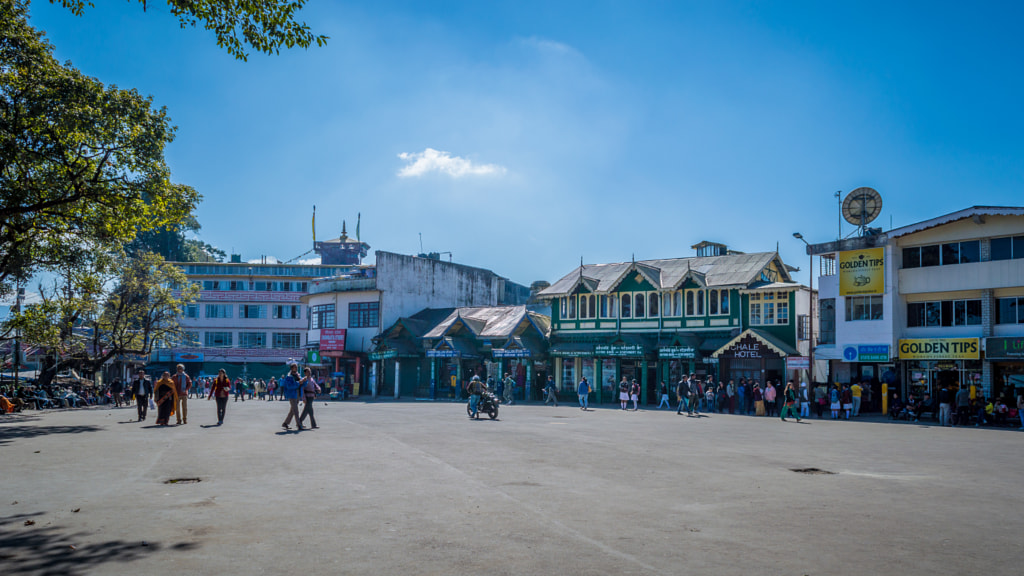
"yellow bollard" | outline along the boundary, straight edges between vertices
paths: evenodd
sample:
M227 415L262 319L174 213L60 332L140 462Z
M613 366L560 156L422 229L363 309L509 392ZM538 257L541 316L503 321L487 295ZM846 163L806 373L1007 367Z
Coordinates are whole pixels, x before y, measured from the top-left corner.
M882 395L882 411L883 415L888 415L888 384L883 382L881 387Z

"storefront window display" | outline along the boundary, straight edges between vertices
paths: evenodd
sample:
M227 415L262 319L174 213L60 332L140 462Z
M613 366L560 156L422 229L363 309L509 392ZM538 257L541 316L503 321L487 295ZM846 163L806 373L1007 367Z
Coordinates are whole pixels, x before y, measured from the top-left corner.
M613 397L617 399L615 392L617 386L616 373L616 361L613 359L601 359L602 387L602 397L607 401Z
M957 389L962 385L980 387L982 379L982 362L978 360L925 360L921 361L905 361L905 378L906 386L905 395L912 394L916 397L920 397L927 393L934 396L940 388L947 386Z
M1016 406L1016 397L1024 392L1024 362L999 362L993 364L993 395L998 398L1001 394L1006 400L1008 405Z
M561 379L561 391L570 394L575 393L576 377L576 358L562 358Z

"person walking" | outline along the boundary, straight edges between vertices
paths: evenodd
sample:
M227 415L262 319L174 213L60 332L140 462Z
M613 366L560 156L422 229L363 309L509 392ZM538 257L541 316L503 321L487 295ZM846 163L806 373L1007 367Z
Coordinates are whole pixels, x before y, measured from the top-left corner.
M279 383L283 393L284 398L289 401L289 412L282 426L285 430L290 430L290 424L294 416L298 430L304 430L299 419L298 405L301 387L297 364L293 362L289 365L290 369L289 374L283 377Z
M135 396L137 407L138 421L145 421L147 413L149 397L153 392L152 384L146 375L145 370L139 370L136 378L132 382L130 388L131 393Z
M187 424L187 406L188 396L191 390L193 383L191 378L186 374L184 365L178 364L176 367L176 372L173 378L175 384L176 392L175 413L177 417L177 424Z
M746 408L747 396L747 386L745 381L742 377L738 382L736 387L737 395L737 409L739 414L747 414Z
M699 417L700 411L699 402L703 392L700 380L696 376L691 374L688 385L689 385L688 406L688 415L697 414ZM708 380L709 386L711 383L710 376Z
M551 402L555 408L558 406L557 391L556 385L553 376L549 375L546 382L544 389L546 393L545 405Z
M676 391L678 402L677 414L681 415L683 410L687 405L689 397L689 385L686 379L682 378L677 385Z
M216 378L212 383L207 396L207 400L214 398L216 402L218 425L222 425L225 417L227 403L231 392L231 382L224 369L220 369Z
M784 403L780 413L781 420L785 423L787 414L796 417L798 423L801 419L795 410L795 404L797 400L797 394L792 380L788 381L783 393L784 397Z
M763 398L763 393L758 382L754 381L752 388L752 395L754 400L755 412L755 416L765 416L765 408Z
M159 426L165 426L169 425L169 417L175 413L175 406L177 403L177 394L174 380L170 377L170 373L165 371L154 387L153 393L157 407L157 415L156 424Z
M277 386L276 378L272 377L268 383L267 389L268 394L266 400L270 401L275 399L275 394Z
M664 407L670 410L668 389L664 381L661 381L659 389L660 397L660 402L657 408L661 409L664 405Z
M624 376L619 384L619 392L620 408L623 412L627 409L627 405L629 400L629 395L630 385L625 376Z
M961 426L969 425L970 421L970 393L968 387L964 386L961 386L955 397L957 408L957 424Z
M302 430L302 425L307 415L310 417L310 429L318 429L315 418L313 408L316 396L321 392L320 387L311 373L311 369L307 367L304 370L304 376L301 382L304 401L304 408L298 420L298 427Z
M838 419L838 415L841 408L839 385L838 386L838 382L830 391L830 410L831 408L832 419Z
M586 411L588 410L588 396L591 391L591 388L586 377L583 377L578 386L578 391L579 402L581 410Z
M513 405L515 400L515 382L509 373L505 373L503 380L504 392L506 404Z
M728 410L729 414L735 414L736 404L736 388L733 380L729 380L726 389L726 393L728 405Z
M113 399L115 403L115 407L120 407L122 400L122 395L124 391L124 385L120 378L115 378L114 382L112 383L110 392Z
M633 411L638 411L638 404L640 393L640 385L635 378L633 379L631 384L630 391L630 399L633 404Z
M809 418L810 414L810 399L807 382L801 382L798 396L800 405L800 418Z
M827 401L827 393L823 384L819 384L814 387L814 402L818 420L822 419L822 415Z

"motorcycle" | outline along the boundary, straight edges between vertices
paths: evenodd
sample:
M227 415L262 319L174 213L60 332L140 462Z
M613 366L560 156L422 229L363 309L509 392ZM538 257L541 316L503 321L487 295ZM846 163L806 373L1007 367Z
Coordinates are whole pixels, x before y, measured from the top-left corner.
M497 419L498 415L499 405L498 399L492 392L486 392L481 395L480 401L477 406L477 411L476 418L479 419L479 413L486 413L492 420ZM473 413L469 404L467 401L466 411L468 416L473 417Z

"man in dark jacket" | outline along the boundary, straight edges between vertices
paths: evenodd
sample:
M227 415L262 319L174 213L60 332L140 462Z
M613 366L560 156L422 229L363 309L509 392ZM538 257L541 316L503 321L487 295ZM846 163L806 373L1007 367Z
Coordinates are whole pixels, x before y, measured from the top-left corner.
M153 387L144 370L139 370L135 379L131 382L130 389L136 399L138 418L140 422L145 420L148 408L149 397L152 393Z

